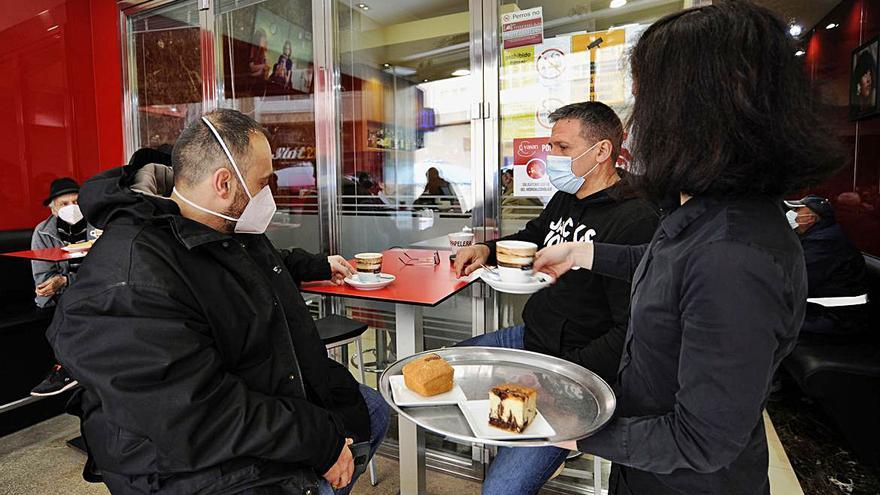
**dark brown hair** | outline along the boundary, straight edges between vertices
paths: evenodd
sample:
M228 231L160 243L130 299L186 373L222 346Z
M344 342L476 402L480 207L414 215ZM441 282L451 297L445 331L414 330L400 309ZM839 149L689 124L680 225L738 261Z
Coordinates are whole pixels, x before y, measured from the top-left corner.
M174 172L175 184L195 185L219 168L224 167L232 170L232 166L228 160L221 146L205 123L199 118L188 125L181 133L172 150L171 162ZM221 109L205 114L222 138L240 169L241 173L245 174L249 164L248 155L250 151L251 139L256 135L266 135L262 126L251 118L235 110Z
M681 193L718 197L747 196L777 197L816 184L834 172L840 165L835 141L818 116L808 83L785 23L770 11L745 0L721 0L712 5L686 10L664 17L646 30L634 48L630 60L636 96L629 124L632 137L633 170L637 185L654 200Z
M613 148L610 160L615 163L620 152L623 139L623 126L615 111L605 104L597 101L575 103L563 106L552 112L548 118L551 123L566 119L579 120L581 127L581 136L585 138L591 146L595 142L607 139L611 142Z

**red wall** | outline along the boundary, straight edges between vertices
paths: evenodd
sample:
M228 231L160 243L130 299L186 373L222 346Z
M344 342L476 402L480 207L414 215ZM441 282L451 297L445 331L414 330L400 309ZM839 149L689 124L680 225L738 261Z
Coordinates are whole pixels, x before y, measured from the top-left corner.
M844 0L818 24L806 40L807 50L805 65L814 86L822 100L825 116L840 139L846 155L846 164L838 174L816 191L832 200L840 223L863 251L880 257L880 164L880 114L853 123L848 117L849 81L852 50L880 34L880 2L873 0ZM828 31L825 27L832 22L841 25Z
M0 215L0 230L31 228L49 214L42 204L52 179L70 175L81 182L101 170L121 164L123 159L121 62L117 9L114 2L106 0L0 0L0 95L0 210L9 214Z

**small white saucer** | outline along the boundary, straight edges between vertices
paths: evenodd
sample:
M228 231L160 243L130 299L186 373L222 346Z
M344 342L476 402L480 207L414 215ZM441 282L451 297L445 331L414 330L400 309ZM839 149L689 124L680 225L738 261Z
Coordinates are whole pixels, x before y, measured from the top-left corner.
M491 426L488 422L489 418L489 399L483 400L472 400L459 403L459 407L466 419L475 437L490 440L518 440L552 438L557 433L538 410L535 420L521 433L512 432Z
M390 384L395 404L402 407L434 406L447 405L454 405L467 400L465 395L460 386L454 380L453 389L447 392L428 397L425 397L407 388L405 384L405 378L401 375L390 376Z
M344 282L355 289L367 291L372 290L377 290L385 287L392 283L396 280L396 276L388 274L382 273L380 275L380 280L376 282L361 282L357 276L351 276L344 279Z
M501 280L496 276L484 269L480 269L479 277L488 285L497 291L513 294L532 294L551 285L556 280L551 276L541 272L537 273L532 277L533 281L522 283L508 282Z

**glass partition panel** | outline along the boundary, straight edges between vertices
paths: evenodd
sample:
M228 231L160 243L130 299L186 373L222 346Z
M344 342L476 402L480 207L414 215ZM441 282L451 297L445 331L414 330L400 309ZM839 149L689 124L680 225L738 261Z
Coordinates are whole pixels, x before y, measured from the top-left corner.
M222 0L217 3L215 28L218 58L217 77L221 87L218 92L219 106L238 110L252 117L265 127L273 153L274 180L270 184L279 210L266 233L276 246L282 248L298 247L313 252L320 252L315 155L315 129L312 22L311 0Z
M473 184L471 105L482 97L477 90L483 82L471 73L471 14L468 0L423 1L399 0L355 2L347 0L336 2L338 17L334 35L335 63L340 79L340 138L336 198L340 253L346 256L398 247L410 249L450 250L447 234L474 224L473 212L483 184ZM436 307L423 309L424 348L429 349L452 345L471 336L475 301L470 288ZM348 315L370 323L373 330L366 339L367 369L374 370L404 355L397 353L395 328L398 316L393 305L350 299L343 301ZM472 476L482 477L482 464L472 462L472 447L427 434L430 464ZM395 425L391 428L389 446L397 436Z
M202 109L202 59L200 49L200 21L197 0L184 0L159 8L131 15L127 19L128 104L132 110L132 120L129 124L133 132L129 139L135 148L173 145L179 134L189 121L200 116Z
M452 0L445 2L419 2L397 1L363 3L341 2L336 42L338 57L337 64L341 77L341 153L338 173L341 182L338 196L341 239L340 248L345 255L397 246L410 247L448 248L446 234L471 224L471 215L474 205L474 190L472 182L469 106L475 99L469 58L470 17L467 0Z
M549 150L548 140L552 126L548 119L549 114L563 105L583 101L601 101L613 108L622 120L626 120L632 101L630 74L626 62L626 55L645 28L664 15L690 6L693 2L685 0L648 0L624 2L622 7L612 9L610 0L519 0L515 2L501 0L498 4L498 49L499 152L498 175L502 192L499 205L499 231L502 236L517 232L531 219L537 217L556 190L549 184L544 159ZM593 493L594 459L586 455L567 463L563 475L548 483L546 489L568 493ZM522 311L529 296L501 294L499 298L501 326L522 324ZM599 475L602 489L606 491L609 463L602 460ZM617 165L625 166L625 157Z

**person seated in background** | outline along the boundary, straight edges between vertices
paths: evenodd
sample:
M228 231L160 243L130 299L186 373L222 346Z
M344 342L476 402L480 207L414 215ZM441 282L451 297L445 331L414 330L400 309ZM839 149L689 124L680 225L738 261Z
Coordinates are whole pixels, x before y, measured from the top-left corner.
M866 267L863 255L850 240L836 221L833 208L827 199L812 194L797 201L786 201L785 205L789 208L787 215L790 224L798 234L804 254L808 279L808 298L846 297L859 296L867 293ZM803 341L818 340L826 341L841 340L850 341L852 337L865 332L868 314L863 305L828 307L809 302L799 340Z
M450 183L443 178L437 168L431 166L426 173L427 182L422 194L414 201L413 205L424 205L451 206L458 203L455 193Z
M550 139L551 155L547 157L550 180L558 190L539 217L529 221L524 229L501 239L527 241L543 247L569 242L608 242L629 245L639 245L649 242L659 222L658 212L647 202L636 197L629 185L626 174L615 167L623 136L622 122L611 108L601 102L584 102L563 106L549 116L554 125ZM617 372L630 312L630 283L594 274L587 270L568 272L554 284L530 296L522 315L524 324L485 334L463 342L458 345L499 347L525 349L563 358L586 367L613 385ZM500 448L483 485L483 494L535 494L565 460L568 450L552 447ZM494 264L496 241L459 249L454 268L459 276L469 274L484 264Z
M36 226L33 232L31 244L31 250L62 247L87 240L89 228L77 205L79 185L74 179L66 177L54 180L51 184L49 194L42 204L50 209L50 215ZM74 281L81 258L76 260L56 262L42 261L32 261L32 270L35 286L35 302L38 308L50 308L55 306L62 293ZM56 363L44 380L31 390L32 396L49 396L59 394L78 384L61 364Z
M367 460L383 440L389 420L388 407L377 391L358 384L346 368L329 358L297 285L301 281L330 279L339 284L355 270L340 256L313 255L300 249L277 251L264 234L276 210L268 185L272 171L272 153L265 132L257 122L234 110L217 110L190 124L181 134L172 154L173 189L163 177L143 177L150 168L167 177L161 165L140 168L130 166L106 171L85 182L79 200L86 218L105 231L81 266L77 283L60 303L47 334L55 352L81 383L69 407L80 416L89 458L84 473L88 480L103 481L113 494L158 493L170 495L196 493L348 493L356 475L350 444Z

